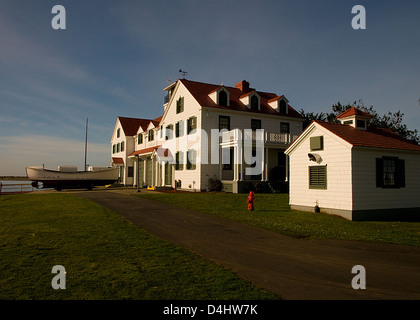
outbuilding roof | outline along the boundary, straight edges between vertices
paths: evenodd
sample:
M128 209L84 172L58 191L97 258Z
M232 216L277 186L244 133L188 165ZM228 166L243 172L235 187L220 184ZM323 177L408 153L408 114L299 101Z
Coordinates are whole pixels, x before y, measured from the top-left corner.
M354 146L382 148L405 150L420 151L420 145L416 144L416 143L403 138L397 134L389 130L377 128L377 129L360 130L351 126L314 120L316 123Z

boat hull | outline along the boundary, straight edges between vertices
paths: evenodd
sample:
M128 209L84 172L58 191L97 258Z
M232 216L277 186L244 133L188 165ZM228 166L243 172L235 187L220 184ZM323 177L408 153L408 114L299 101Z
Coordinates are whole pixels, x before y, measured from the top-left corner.
M41 182L44 188L53 188L57 189L66 188L76 188L78 187L91 189L96 186L102 186L115 183L118 179L119 171L117 167L107 168L94 171L86 171L66 172L55 170L50 170L39 167L26 167L27 176L32 182L34 187L39 187L39 182Z

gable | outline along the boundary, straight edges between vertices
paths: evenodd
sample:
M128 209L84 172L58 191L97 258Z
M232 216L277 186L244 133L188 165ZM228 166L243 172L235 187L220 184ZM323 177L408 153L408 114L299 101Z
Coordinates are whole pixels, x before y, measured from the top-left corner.
M352 145L340 137L334 134L317 123L317 122L313 121L294 141L285 151L285 154L290 155L298 148L299 148L302 143L308 139L310 140L309 145L318 146L324 146L326 138L335 140L346 149L352 148ZM321 135L318 134L322 134L324 137L321 141L314 139L310 139ZM308 148L308 152L310 151Z

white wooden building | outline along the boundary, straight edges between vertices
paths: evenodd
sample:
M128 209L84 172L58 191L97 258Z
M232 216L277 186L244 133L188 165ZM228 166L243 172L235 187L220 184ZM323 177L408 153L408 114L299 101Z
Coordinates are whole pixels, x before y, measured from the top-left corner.
M164 88L166 95L162 117L148 121L144 126L144 119L132 119L130 123L138 123L136 130L125 134L126 144L130 148L111 154L116 166L118 161L123 168L121 172L126 172L121 180L126 185L178 187L185 190L198 191L209 190L209 179L217 179L222 181L225 191L240 192L245 183L251 181L270 181L287 186L287 160L284 152L286 148L302 131L303 117L290 106L285 96L255 90L250 87L248 81L241 81L233 87L210 84L182 79ZM122 118L118 118L111 141L111 145L118 144L117 132ZM262 146L260 159L256 155L258 146ZM250 142L251 148L245 148L244 139ZM254 168L254 174L249 174L248 168ZM251 164L257 158L257 163ZM125 159L123 164L120 158ZM260 168L259 172L254 167Z
M290 205L292 209L303 211L317 211L338 215L350 220L399 219L418 219L420 212L420 146L408 141L389 131L377 129L368 129L367 122L369 115L355 108L350 108L338 117L340 124L317 121L313 121L289 147L285 152L290 158Z

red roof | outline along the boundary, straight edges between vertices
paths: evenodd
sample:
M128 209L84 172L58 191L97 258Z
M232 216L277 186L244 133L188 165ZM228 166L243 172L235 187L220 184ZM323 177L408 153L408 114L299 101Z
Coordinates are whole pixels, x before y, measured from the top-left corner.
M112 162L115 164L124 164L124 162L123 158L119 157L112 157Z
M156 150L161 146L153 146L155 147L151 147L135 151L128 156L140 155L144 154L151 153L155 150Z
M383 129L369 129L366 131L349 126L335 123L331 123L320 121L313 121L315 122L354 146L382 148L405 150L420 151L420 145L405 139L394 133Z
M220 85L216 85L187 80L185 79L180 79L180 80L194 97L201 106L218 108L222 109L242 111L246 112L266 114L297 118L303 118L300 114L289 105L287 114L280 114L267 104L269 100L279 97L274 93L269 93L256 91L260 97L260 110L251 110L240 101L240 97L255 91L254 89L248 87L245 92L236 87L225 87L230 93L230 107L217 105L208 95L221 87Z
M170 154L169 149L165 148L164 150L160 145L152 147L151 147L135 151L128 156L130 156L141 155L151 153L154 151L157 151L159 157L172 157L171 152Z
M358 109L354 107L351 107L336 117L339 118L343 118L345 117L357 115L365 117L371 117L371 115Z
M132 136L136 135L139 128L140 127L142 127L144 131L145 129L146 131L148 124L153 120L146 119L132 118L122 117L118 117L124 132L126 136Z

